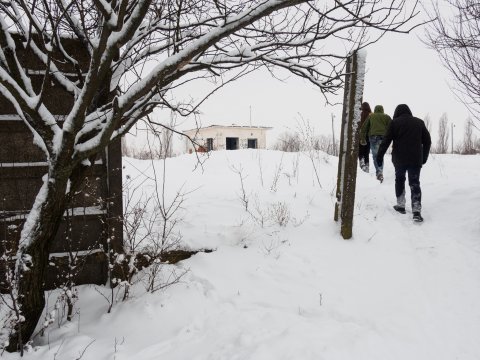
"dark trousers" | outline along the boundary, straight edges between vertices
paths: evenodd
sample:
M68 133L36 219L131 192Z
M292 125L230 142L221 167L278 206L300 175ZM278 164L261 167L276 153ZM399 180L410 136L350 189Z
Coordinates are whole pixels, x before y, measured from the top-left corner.
M408 179L411 192L411 196L412 212L421 212L421 197L420 176L421 166L395 166L395 189L397 200L397 205L404 207L406 202L405 195L405 188L406 174L408 171Z
M369 137L370 147L372 154L373 161L376 171L376 175L383 174L383 163L380 167L377 163L376 159L380 144L381 144L383 140L383 136L379 135L374 135Z
M359 144L359 153L358 158L361 163L363 158L363 164L368 165L369 163L370 144L370 142L369 144L368 140L366 145L363 145Z

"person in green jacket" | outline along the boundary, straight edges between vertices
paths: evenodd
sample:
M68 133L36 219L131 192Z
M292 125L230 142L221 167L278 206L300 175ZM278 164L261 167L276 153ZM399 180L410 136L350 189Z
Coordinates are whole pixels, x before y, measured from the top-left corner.
M379 165L376 160L379 147L391 121L391 117L384 113L384 109L382 105L376 105L373 113L368 116L361 128L360 135L360 144L366 144L368 138L370 143L370 147L376 172L377 179L381 182L383 182L383 164Z

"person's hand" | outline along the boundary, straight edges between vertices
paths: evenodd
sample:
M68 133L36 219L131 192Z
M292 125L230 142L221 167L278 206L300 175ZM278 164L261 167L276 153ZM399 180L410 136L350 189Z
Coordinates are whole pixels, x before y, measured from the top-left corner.
M377 157L376 161L378 166L381 167L383 164L383 157Z
M368 144L367 143L365 139L361 139L360 142L360 144L364 146Z

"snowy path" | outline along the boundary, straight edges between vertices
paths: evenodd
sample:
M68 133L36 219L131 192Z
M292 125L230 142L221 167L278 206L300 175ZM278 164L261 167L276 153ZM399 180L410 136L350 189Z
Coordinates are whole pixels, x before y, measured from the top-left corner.
M480 232L480 211L478 205L480 201L480 161L480 157L443 156L433 155L422 173L422 183L425 224L414 224L411 220L411 213L401 215L392 210L379 214L376 220L389 225L382 227L384 240L399 242L406 252L410 252L409 261L413 277L407 283L407 289L415 293L418 298L417 304L424 308L424 319L418 317L411 323L424 327L430 339L424 344L431 349L431 354L424 358L459 359L480 359L479 343L475 334L479 333L480 315L477 296L480 292L480 242L478 241ZM382 186L381 197L389 198L386 203L394 204L394 187L393 170L390 164L390 176ZM387 185L387 192L383 191L383 185ZM371 204L378 202L371 200L365 200ZM417 286L416 292L413 284Z

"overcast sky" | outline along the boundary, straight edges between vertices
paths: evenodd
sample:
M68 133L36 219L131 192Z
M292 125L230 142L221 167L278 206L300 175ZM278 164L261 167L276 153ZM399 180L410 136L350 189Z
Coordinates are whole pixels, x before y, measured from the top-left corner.
M454 136L455 142L460 141L463 135L465 121L469 115L468 110L453 94L449 87L452 82L450 75L441 64L437 54L422 43L418 36L425 36L422 28L410 34L388 34L367 49L364 101L368 101L372 107L378 104L383 105L386 113L392 115L397 104L404 103L408 104L415 116L423 118L429 113L432 123L432 135L435 142L438 120L443 113L447 113L449 121L455 123ZM201 125L242 125L269 126L275 128L268 134L267 145L272 145L279 134L289 130L295 130L300 119L308 120L318 134L331 135L331 118L333 113L336 134L339 134L342 105L325 105L325 100L319 90L302 79L286 74L282 82L275 79L265 71L258 71L225 87L204 103L201 108ZM185 120L179 126L179 130L186 130L195 126L193 120ZM339 97L330 99L341 103L343 91Z

